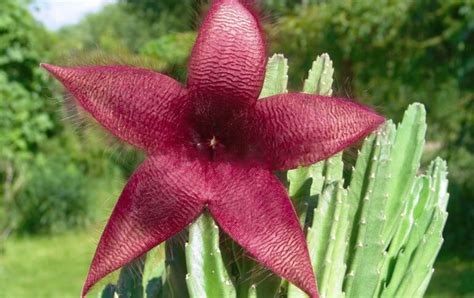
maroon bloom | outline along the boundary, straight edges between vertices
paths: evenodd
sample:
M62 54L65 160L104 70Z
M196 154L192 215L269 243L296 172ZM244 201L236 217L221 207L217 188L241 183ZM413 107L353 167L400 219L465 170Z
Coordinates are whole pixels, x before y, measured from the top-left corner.
M89 66L69 68L44 64L43 67L55 76L77 100L80 105L116 136L146 151L148 158L130 178L118 201L101 238L83 289L83 296L100 279L178 233L195 220L204 209L208 209L221 228L254 257L267 267L296 285L313 297L319 296L303 232L286 191L272 172L311 164L337 153L374 130L384 119L365 107L342 99L295 93L274 96L257 101L264 79L266 56L265 46L258 20L239 0L215 0L201 28L190 60L188 81L186 88L167 76L149 70L125 66Z

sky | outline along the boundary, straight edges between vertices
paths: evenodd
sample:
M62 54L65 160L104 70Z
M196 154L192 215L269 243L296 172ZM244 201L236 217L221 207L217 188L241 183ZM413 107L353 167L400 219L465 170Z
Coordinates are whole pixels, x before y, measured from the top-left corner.
M65 25L75 24L83 17L87 14L90 13L99 11L104 5L116 2L116 0L34 0L32 5L30 6L30 10L37 20L43 23L49 30L56 30Z

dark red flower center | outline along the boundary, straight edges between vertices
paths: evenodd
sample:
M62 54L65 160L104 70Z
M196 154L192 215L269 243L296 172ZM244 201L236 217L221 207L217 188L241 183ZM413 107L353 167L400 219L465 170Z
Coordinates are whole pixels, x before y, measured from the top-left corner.
M213 161L220 161L237 158L241 159L245 159L256 150L251 148L247 125L250 114L247 109L238 109L232 110L225 108L215 108L215 105L202 105L194 109L190 117L193 129L192 134L192 146L203 156Z

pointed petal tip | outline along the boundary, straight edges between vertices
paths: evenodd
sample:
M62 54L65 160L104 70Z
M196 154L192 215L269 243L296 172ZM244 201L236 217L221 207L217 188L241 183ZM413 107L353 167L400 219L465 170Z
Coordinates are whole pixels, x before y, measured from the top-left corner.
M309 294L311 298L318 298L320 297L319 294L317 287L315 287L315 288L311 290L308 294Z
M86 280L83 286L81 293L81 298L85 298L89 291L91 289L95 282L92 282L90 279L90 275L89 275Z
M386 120L386 118L382 116L377 114L376 117L376 123L379 125L383 124Z
M41 67L53 75L53 76L57 76L64 68L59 66L51 65L53 64L44 63L40 63L40 67Z
M321 297L319 295L318 285L317 287L316 279L313 271L313 276L311 280L308 285L300 288L307 293L311 298L317 298Z
M373 122L374 124L375 129L386 122L387 119L383 116L377 113L372 111Z
M56 66L46 63L40 63L40 65L39 66L49 71L55 68L56 68Z
M344 102L348 102L352 104L361 111L364 111L366 116L367 122L371 128L368 128L373 130L375 129L386 121L387 119L383 116L377 112L375 108L368 105L365 105L358 102L354 101L351 99L347 99L341 98L343 99L336 99Z
M248 4L249 0L214 0L199 30L198 36L192 52L188 66L188 75L187 86L194 93L203 95L207 98L215 98L219 103L222 99L226 99L223 104L253 105L260 93L265 76L266 46L263 31L260 24L258 13Z

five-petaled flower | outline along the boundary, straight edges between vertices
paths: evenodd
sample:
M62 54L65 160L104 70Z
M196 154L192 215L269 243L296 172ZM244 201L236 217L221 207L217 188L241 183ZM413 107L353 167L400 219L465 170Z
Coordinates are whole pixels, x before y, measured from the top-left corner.
M265 44L257 16L240 0L215 0L202 25L191 56L186 88L167 76L149 70L125 66L89 66L68 68L45 64L41 65L55 76L76 99L81 106L114 135L146 151L148 158L131 177L120 196L99 243L83 290L83 296L100 279L181 231L207 208L222 229L255 258L267 267L296 285L313 297L319 296L303 232L286 191L271 171L286 170L315 163L344 149L374 130L384 119L365 107L343 99L297 93L292 93L273 96L257 101L264 80L266 60Z

